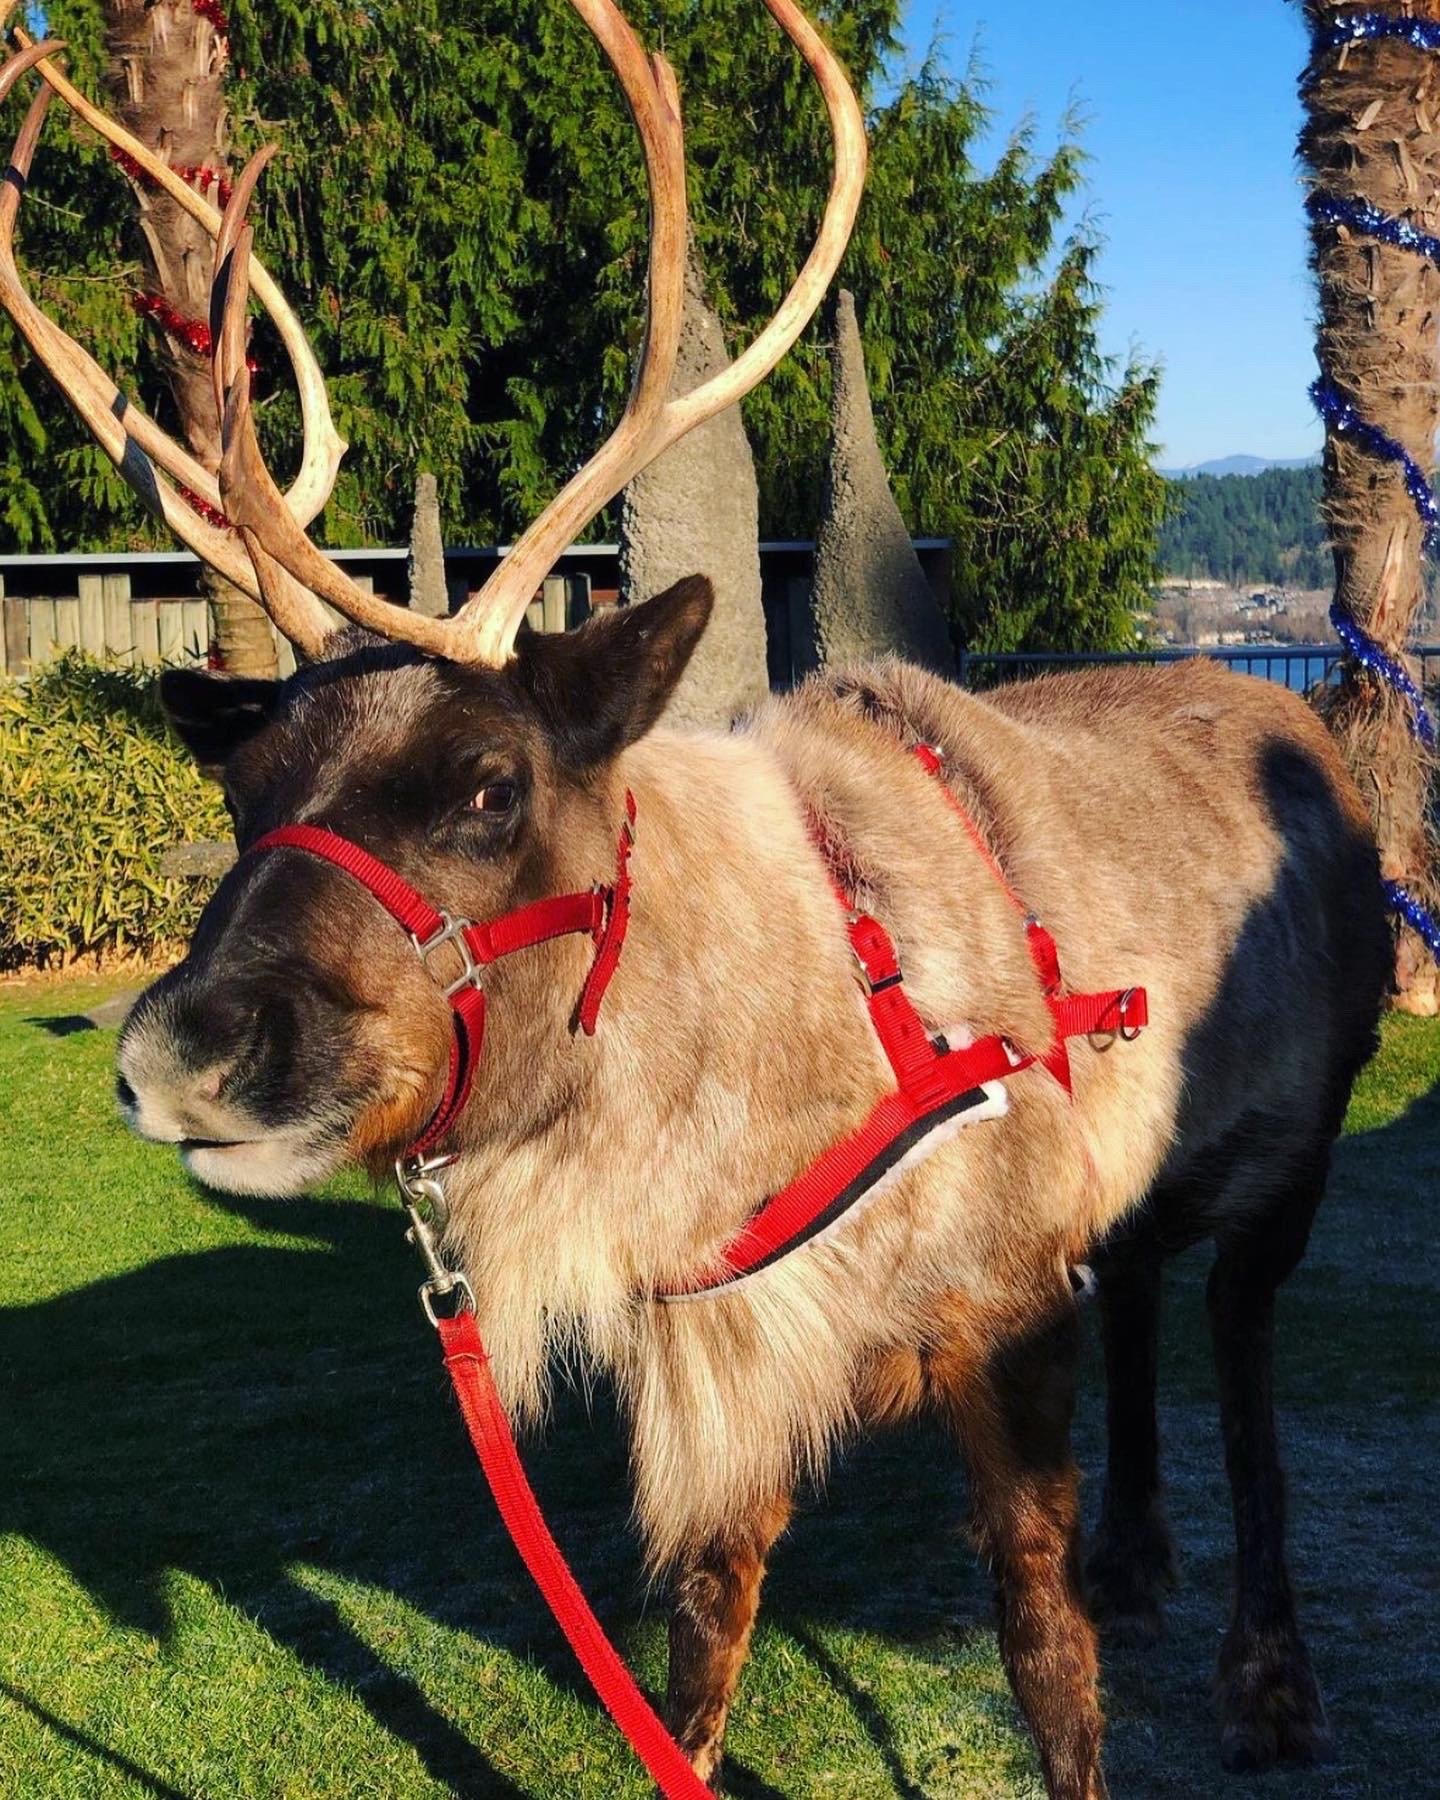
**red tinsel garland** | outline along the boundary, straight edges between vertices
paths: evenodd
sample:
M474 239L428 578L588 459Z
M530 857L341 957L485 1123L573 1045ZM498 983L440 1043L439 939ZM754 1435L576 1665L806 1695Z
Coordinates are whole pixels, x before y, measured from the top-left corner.
M221 510L212 506L192 490L182 485L177 485L177 491L186 504L204 520L218 529L226 531L234 531L234 525Z
M197 165L173 165L173 172L182 180L204 194L214 185L221 208L228 205L234 187L226 171L207 164ZM157 191L159 185L151 174L131 155L121 147L112 145L109 152L111 158L131 180L148 191Z
M163 295L147 292L133 294L131 303L137 314L150 319L196 355L210 357L213 353L212 335L207 322L187 317L171 304ZM247 355L246 365L252 374L258 372L259 362L253 355Z
M148 317L195 354L208 357L212 354L213 347L210 327L203 321L189 318L172 305L162 294L143 292L132 296L132 306L141 316Z
M228 39L229 33L229 24L227 15L219 0L192 0L194 12L211 23L218 36Z

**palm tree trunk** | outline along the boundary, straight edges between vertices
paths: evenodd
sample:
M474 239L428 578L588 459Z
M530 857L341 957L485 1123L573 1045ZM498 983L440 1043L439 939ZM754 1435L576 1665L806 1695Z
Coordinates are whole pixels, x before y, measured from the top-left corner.
M216 0L106 0L107 82L118 118L214 201L223 197L229 150L229 121L223 84L229 53L224 14ZM195 458L211 470L219 466L220 434L208 359L190 325L205 325L213 250L208 235L165 194L135 180L148 281L144 305L158 333L183 435ZM219 665L238 674L273 677L277 664L275 636L265 613L230 583L208 571L202 577L210 605L213 645Z
M1320 47L1320 36L1355 10L1352 0L1306 0L1305 11L1318 45L1302 91L1308 115L1299 143L1316 195L1363 203L1432 235L1440 232L1440 59L1396 38L1357 43L1336 51ZM1429 257L1330 218L1318 206L1312 213L1313 259L1319 283L1318 359L1323 374L1358 416L1401 445L1427 475L1432 470L1440 395L1437 391L1437 335L1440 331L1440 270ZM1398 463L1332 423L1324 452L1324 515L1333 547L1337 604L1392 657L1402 662L1423 597L1424 528ZM1433 761L1412 732L1410 706L1390 685L1352 666L1330 710L1330 719L1373 812L1385 875L1433 902L1436 888L1428 817ZM1400 928L1396 956L1397 1004L1414 1011L1437 1011L1437 972L1434 960L1412 931ZM1404 17L1440 23L1440 0L1411 0Z

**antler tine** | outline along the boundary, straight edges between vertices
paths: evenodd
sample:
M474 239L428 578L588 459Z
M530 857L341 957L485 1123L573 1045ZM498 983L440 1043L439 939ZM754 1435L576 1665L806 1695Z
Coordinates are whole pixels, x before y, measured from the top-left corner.
M651 338L630 405L614 435L520 538L510 554L454 621L461 635L459 658L498 665L508 659L527 603L557 557L608 501L670 444L750 391L776 366L814 314L845 252L863 191L867 154L863 116L840 64L793 0L764 0L768 10L803 55L824 96L835 147L832 181L820 230L804 266L773 319L740 356L722 372L681 398L664 398L673 372L674 351L661 381L659 356L650 365ZM651 329L654 323L656 273L683 298L683 169L678 247L661 240L667 221L652 211ZM590 17L597 0L571 0L599 37L600 33ZM667 66L655 60L668 102L675 89ZM662 262L662 255L675 257L674 268ZM648 405L637 404L644 388Z
M219 506L219 492L213 477L137 407L133 406L88 353L49 319L32 300L21 279L14 251L14 231L21 199L52 94L42 86L28 112L0 187L0 302L82 420L131 487L197 555L250 595L259 598L257 577L242 549L228 534L210 524L156 475L156 464L208 504ZM56 39L21 50L0 68L0 102L28 69L42 67L64 45Z
M559 497L546 532L567 541L618 489L664 405L677 357L682 310L686 222L683 141L674 76L662 58L650 58L612 0L571 0L617 73L639 128L645 152L651 199L651 262L646 342L631 397L616 433ZM386 635L457 660L500 665L506 659L537 578L522 592L512 583L501 608L486 585L487 607L477 612L473 601L456 620L438 620L389 605L360 589L320 553L284 510L259 450L250 409L248 371L231 350L223 360L230 381L225 400L220 485L226 511L246 540L350 619ZM226 311L236 306L235 289L244 277L235 256ZM226 216L239 211L243 196L238 185ZM518 561L522 571L541 560L532 553ZM517 558L514 551L497 573L503 575ZM541 552L545 570L554 558L548 548Z
M612 0L570 0L603 49L620 82L642 141L649 185L650 233L645 339L630 397L613 434L520 537L503 562L455 618L457 659L498 666L508 659L526 607L560 552L655 452L650 446L664 410L676 362L683 311L687 223L683 132L678 91L671 67L662 56L649 57Z
M274 321L294 371L301 406L303 441L301 467L284 500L289 510L306 526L318 515L330 497L346 445L334 430L324 379L301 324L271 275L256 261L248 273L257 298ZM48 60L38 66L40 76L67 107L134 163L214 238L220 230L222 214L172 170L164 160L89 100ZM31 46L29 36L17 26L12 34L23 50ZM15 0L1 0L0 29Z
M244 337L252 232L244 217L260 173L273 151L272 145L252 159L235 186L216 238L216 264L212 285L211 318L218 327L213 352L222 441L219 484L223 507L252 557L266 608L288 636L299 612L305 629L325 635L332 628L316 596L321 596L346 617L384 635L444 655L450 651L450 622L410 612L364 591L317 548L287 506L263 459L255 429Z
M259 176L278 148L271 144L252 157L232 191L215 244L210 301L213 376L217 410L222 422L222 460L230 394L238 380L244 379L245 426L249 427L249 374L246 350L248 284L243 273L252 263L253 231L244 217ZM318 598L269 557L258 543L237 523L257 577L262 603L278 628L309 657L315 657L332 629L331 620Z
M249 205L260 176L279 148L272 142L250 158L233 188L214 245L209 311L212 347L212 373L217 413L223 417L227 395L246 360L246 307L249 283L232 281L234 257L243 239L243 262L248 265L254 234L247 221Z
M832 179L821 226L806 262L771 322L725 370L670 405L666 445L741 398L767 376L791 348L818 307L847 249L863 192L868 156L864 117L843 68L806 15L790 0L764 0L764 4L805 60L823 95L834 143Z

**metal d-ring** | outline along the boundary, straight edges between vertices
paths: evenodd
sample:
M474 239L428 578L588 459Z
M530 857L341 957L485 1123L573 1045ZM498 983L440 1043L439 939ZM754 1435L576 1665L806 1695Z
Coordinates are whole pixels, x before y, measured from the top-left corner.
M1133 1042L1140 1036L1144 1026L1129 1027L1125 1024L1129 1009L1137 990L1132 987L1127 989L1121 994L1118 1007L1120 1020L1119 1034L1123 1042Z

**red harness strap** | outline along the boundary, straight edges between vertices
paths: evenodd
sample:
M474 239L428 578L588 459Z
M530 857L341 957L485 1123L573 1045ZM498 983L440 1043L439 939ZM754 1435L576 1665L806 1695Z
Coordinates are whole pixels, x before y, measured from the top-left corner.
M935 778L946 800L1016 911L1020 914L1031 958L1038 974L1052 1019L1052 1042L1041 1063L1070 1095L1072 1087L1067 1040L1072 1037L1119 1031L1128 1041L1149 1023L1145 989L1134 988L1082 995L1065 994L1057 948L1051 934L1027 907L957 795L942 779L943 753L924 743L913 746L912 752L928 774Z
M1022 1053L1000 1035L990 1035L959 1049L931 1035L904 989L902 969L892 939L874 917L852 910L848 897L837 887L874 1030L897 1081L896 1089L883 1097L857 1129L827 1149L786 1187L766 1201L724 1249L714 1264L680 1287L656 1294L665 1303L704 1297L748 1279L832 1227L935 1130L986 1102L984 1086L1039 1063L1071 1093L1067 1038L1116 1030L1128 1038L1137 1035L1148 1019L1144 989L1134 988L1074 996L1064 993L1056 947L1050 933L1029 913L958 798L941 782L941 789L971 840L1022 917L1027 942L1052 1018L1052 1041L1042 1055ZM932 747L918 744L913 751L927 773L939 780L942 758ZM821 839L822 853L837 860Z
M486 1001L480 978L483 969L503 957L567 934L586 933L595 941L596 952L576 1009L576 1021L586 1035L594 1035L601 1001L618 964L630 916L631 879L629 861L634 842L635 800L627 789L624 818L618 835L614 884L537 900L489 921L472 922L438 911L401 877L363 847L325 828L303 825L284 826L265 835L250 847L249 854L288 848L303 851L335 866L359 881L408 934L427 969L431 955L450 944L459 956L462 971L443 990L452 1011L453 1029L445 1088L429 1120L406 1154L406 1159L422 1159L452 1128L468 1100L483 1047Z

